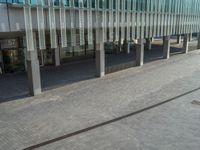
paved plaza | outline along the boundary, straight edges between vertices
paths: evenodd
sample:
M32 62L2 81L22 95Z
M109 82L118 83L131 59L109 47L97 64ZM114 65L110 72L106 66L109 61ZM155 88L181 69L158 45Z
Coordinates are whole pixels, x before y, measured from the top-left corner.
M30 97L26 96L26 86L25 73L16 74L16 76L10 75L1 78L2 82L7 86L2 94L8 93L10 89L15 89L15 93L12 93L10 98L5 94L4 99L0 104L0 150L19 150L29 148L33 148L41 150L189 150L199 150L200 144L200 106L198 102L200 93L200 50L189 51L189 54L172 54L169 60L161 59L146 59L146 64L142 67L135 67L108 75L101 79L95 78L93 74L94 70L88 71L79 71L83 75L77 80L76 74L70 73L72 79L64 78L67 72L61 74L63 66L56 70L54 74L50 74L52 68L46 68L41 72L48 72L49 75L42 73L43 79L43 89L47 88L41 95L34 97ZM16 81L10 87L5 83L9 80L4 81L3 78L7 78ZM90 61L84 61L94 67ZM24 87L20 87L24 81ZM79 63L73 65L79 66ZM16 90L19 85L19 91ZM22 92L21 96L17 94ZM46 81L49 80L49 85Z
M46 66L41 69L41 74L42 90L45 91L68 85L82 81L96 78L95 77L95 59L90 59L86 60L72 63L64 64L58 67L50 66ZM27 74L24 72L17 72L17 73L0 76L0 102L14 100L26 97L29 95L28 84ZM106 55L106 67L111 68L120 64L132 62L133 64L135 61L135 54L136 53L132 52L129 54L124 53L116 55L115 54L111 55ZM144 61L145 64L155 61L163 59L162 45L162 41L159 39L155 40L152 46L152 50L145 50ZM171 46L171 56L182 53L182 44L175 44L176 40L172 39ZM189 44L190 51L196 49L197 41L194 41Z

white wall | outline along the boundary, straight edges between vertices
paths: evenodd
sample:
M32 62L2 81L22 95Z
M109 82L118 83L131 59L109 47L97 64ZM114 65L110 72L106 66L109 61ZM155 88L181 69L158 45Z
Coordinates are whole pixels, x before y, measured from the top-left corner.
M10 22L11 32L20 31L24 31L25 27L24 20L24 16L23 9L21 8L16 8L10 7L9 10L9 16Z
M24 14L23 8L21 7L19 7L9 6L8 11L6 5L0 5L0 32L14 32L25 31ZM37 30L37 13L36 8L32 8L32 19L33 29L36 30ZM45 25L47 30L49 30L49 20L48 9L44 10ZM69 10L66 10L66 23L67 29L70 29L71 22L70 19L70 15ZM55 14L56 18L56 23L57 29L60 29L60 24L59 9L57 9ZM75 19L76 17L75 23L75 27L78 28L79 28L79 23L78 18L79 20L78 14L79 16L78 11L75 11ZM86 12L85 15L85 28L87 25ZM94 19L95 18L93 12L93 18ZM93 20L93 25L94 25L95 21ZM10 21L10 30L9 27L9 23ZM101 19L100 17L99 19ZM9 18L9 22L8 21Z
M0 5L0 32L9 32L10 31L9 28L8 17L7 10L7 6L5 5Z

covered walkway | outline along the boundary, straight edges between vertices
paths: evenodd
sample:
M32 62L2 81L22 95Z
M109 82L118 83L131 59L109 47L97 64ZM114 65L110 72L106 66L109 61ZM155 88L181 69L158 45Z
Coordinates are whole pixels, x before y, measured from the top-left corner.
M103 147L102 150L114 150L118 149L131 150L138 150L145 149L154 150L163 148L172 150L175 146L179 150L191 149L194 150L199 150L200 144L200 134L199 127L200 121L199 116L200 112L199 105L194 102L199 101L200 89L200 51L198 50L189 53L188 55L176 55L166 61L164 59L147 64L142 67L134 68L108 75L101 79L88 80L86 81L44 92L40 95L33 97L21 99L0 104L0 147L4 150L23 149L32 146L44 145L41 147L36 148L40 150L53 150L57 149L78 150L89 150ZM49 144L45 146L44 141Z
M86 80L95 79L95 59L90 59L83 61L65 64L57 67L51 66L47 66L41 69L41 74L42 90L44 91L55 88L82 81ZM18 72L20 73L7 74L0 77L0 102L15 100L20 98L29 96L28 82L27 76L25 72ZM106 68L113 68L114 72L116 67L118 70L123 69L124 64L130 63L134 65L135 63L135 51L131 51L131 53L127 54L123 53L115 55L115 54L106 55ZM158 60L163 58L162 44L162 40L155 40L152 46L152 50L145 49L144 56L144 63L148 63L153 61ZM172 39L171 50L171 55L174 55L178 53L182 53L181 46L182 48L182 44L173 44L174 41ZM189 47L190 51L196 49L196 41L190 43Z

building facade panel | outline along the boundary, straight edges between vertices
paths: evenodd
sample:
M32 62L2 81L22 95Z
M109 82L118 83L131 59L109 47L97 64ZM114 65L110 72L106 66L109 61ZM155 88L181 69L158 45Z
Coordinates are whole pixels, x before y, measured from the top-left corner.
M0 18L0 32L9 32L10 31L9 24L8 13L6 5L0 5L0 15L1 13Z
M24 16L28 14L24 13L25 7L30 9L31 17L31 23L32 28L31 32L36 32L37 44L38 50L45 50L41 53L47 53L49 59L52 54L51 50L60 46L61 54L63 59L74 56L86 55L94 52L94 43L107 42L119 42L123 44L124 40L129 41L137 39L145 39L155 37L159 37L192 33L200 31L200 4L199 0L0 0L0 19L1 23L0 29L0 33L8 33L20 39L23 37L15 33L21 33L24 37L26 30ZM4 38L4 34L0 34L0 38ZM29 46L23 43L22 46L24 45Z

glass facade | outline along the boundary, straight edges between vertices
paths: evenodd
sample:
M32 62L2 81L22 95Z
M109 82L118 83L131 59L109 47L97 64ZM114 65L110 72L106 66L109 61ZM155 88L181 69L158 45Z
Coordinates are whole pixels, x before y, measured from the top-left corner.
M200 0L0 0L0 3L7 4L23 8L25 25L27 50L34 51L34 47L33 36L37 36L37 46L42 51L38 51L39 56L43 62L42 64L51 64L52 62L53 53L52 49L59 47L60 51L61 61L76 60L77 57L82 58L95 56L94 45L102 42L106 42L107 47L111 46L115 47L109 42L118 43L124 40L130 41L134 39L140 39L173 35L177 35L191 33L200 32ZM4 51L3 55L5 55L7 66L12 69L9 65L21 66L21 62L14 61L14 59L23 57L20 51L12 50L8 52ZM37 29L32 27L33 20L32 19L32 13L36 13L37 21ZM11 53L15 58L11 61L10 57ZM33 31L36 31L37 35L33 35ZM105 48L107 51L113 48ZM36 12L32 10L36 8Z
M191 13L195 13L199 12L199 0L119 0L120 10L128 10L128 5L131 5L131 9L129 9L133 11L137 10L135 11L160 12L166 12L175 13L177 12L182 13L187 12L183 10L187 10ZM52 0L55 6L59 6L60 1L66 6L69 7L74 5L76 7L83 7L79 5L81 1L86 9L91 7L88 5L88 1L91 1L92 5L92 8L96 8L97 4L96 6L97 2L100 9L106 8L104 9L116 9L116 6L118 2L118 0L113 0L113 2L111 5L110 0L63 0ZM22 4L26 1L32 5L36 5L38 0L4 0L0 0L0 3L18 4ZM40 0L43 4L48 5L48 1L46 0ZM125 5L125 8L122 8L123 5ZM135 7L133 6L134 4L135 6Z
M31 50L33 43L31 43L32 31L31 9L36 6L37 10L38 27L38 31L40 40L40 49L45 49L45 32L50 30L51 48L56 48L58 43L57 35L61 33L61 47L65 47L69 46L73 47L78 46L83 46L88 44L92 45L94 39L94 30L97 30L98 36L96 36L96 42L107 42L146 38L181 34L199 32L200 30L200 0L0 0L0 3L18 4L24 8L25 21L26 27L26 32L30 40L26 42L28 43ZM45 30L44 16L44 11L47 11L49 20L47 27L50 27ZM56 17L55 13L59 14L59 17Z

